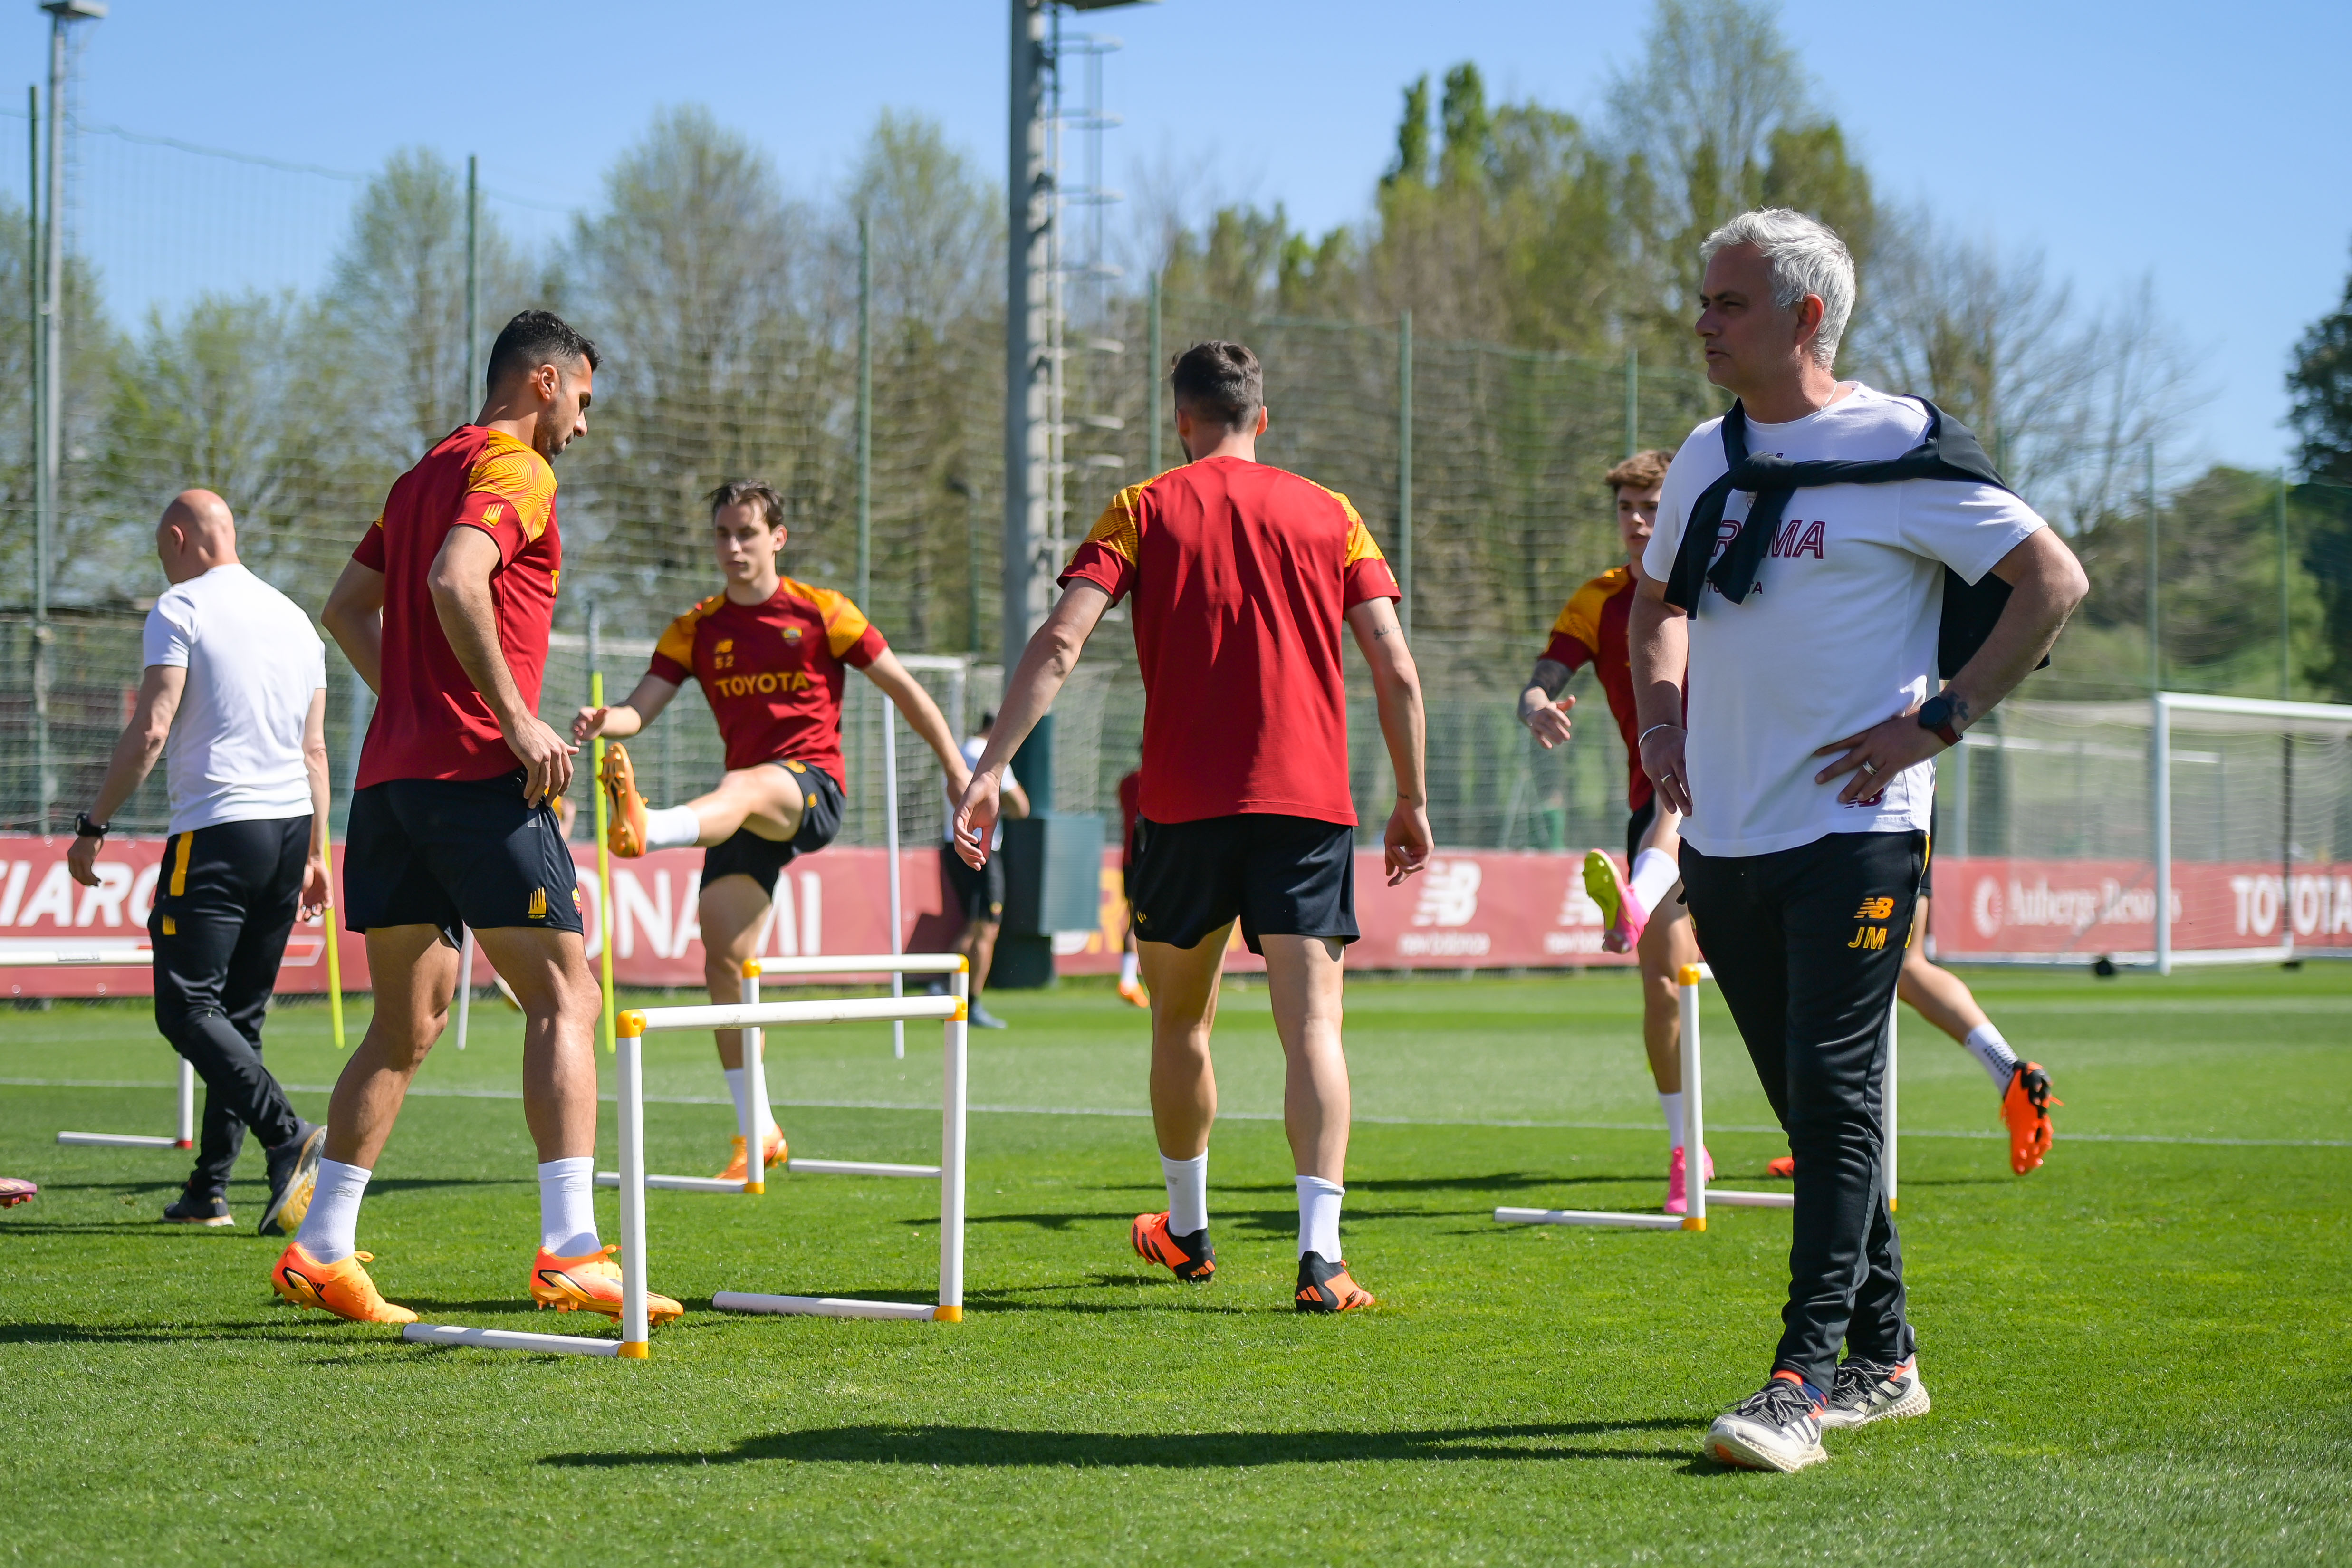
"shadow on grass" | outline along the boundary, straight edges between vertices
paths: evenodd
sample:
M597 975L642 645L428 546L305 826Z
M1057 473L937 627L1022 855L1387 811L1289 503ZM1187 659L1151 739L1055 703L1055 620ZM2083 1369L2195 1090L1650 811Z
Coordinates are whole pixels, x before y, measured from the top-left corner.
M1638 1420L1461 1427L1414 1431L1291 1431L1153 1434L1065 1432L945 1426L851 1426L751 1436L727 1451L577 1453L544 1456L538 1463L561 1468L694 1467L768 1461L853 1463L937 1467L1092 1468L1128 1467L1237 1468L1276 1464L1380 1461L1612 1459L1689 1464L1687 1442L1645 1447L1582 1444L1573 1440L1645 1432L1696 1436L1705 1424L1679 1417Z

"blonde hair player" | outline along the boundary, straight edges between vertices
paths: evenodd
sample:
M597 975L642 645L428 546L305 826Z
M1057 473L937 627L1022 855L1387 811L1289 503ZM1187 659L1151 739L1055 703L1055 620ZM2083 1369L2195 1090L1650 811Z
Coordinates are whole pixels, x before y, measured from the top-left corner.
M789 537L781 494L766 483L738 479L710 492L710 539L725 588L675 620L658 640L648 671L624 703L580 709L571 730L575 742L637 735L665 710L688 679L699 681L724 742L726 772L716 788L680 805L652 810L637 790L626 748L609 746L600 784L611 801L607 842L613 855L630 858L661 848L705 847L698 909L710 994L721 1005L740 1000L740 976L771 918L772 890L788 863L829 846L840 829L846 782L840 739L846 669L861 668L936 753L951 792L960 796L970 774L946 719L859 609L845 595L782 576L776 562ZM765 1082L747 1083L740 1030L715 1031L719 1058L740 1121L749 1100L762 1124L762 1169L786 1160L788 1144L773 1116ZM721 1180L747 1180L748 1153L740 1133Z
M1567 601L1519 698L1518 717L1548 750L1569 742L1575 698L1560 694L1575 670L1591 664L1629 755L1625 873L1599 847L1587 852L1583 873L1587 889L1604 914L1606 951L1638 953L1643 988L1644 1047L1670 1141L1666 1214L1686 1213L1686 1173L1677 977L1682 966L1698 962L1698 947L1679 897L1679 814L1662 805L1640 763L1636 706L1626 637L1630 612L1639 582L1641 552L1650 539L1672 453L1655 449L1638 452L1607 471L1624 560L1580 586ZM1714 1175L1711 1158L1701 1151L1708 1179Z

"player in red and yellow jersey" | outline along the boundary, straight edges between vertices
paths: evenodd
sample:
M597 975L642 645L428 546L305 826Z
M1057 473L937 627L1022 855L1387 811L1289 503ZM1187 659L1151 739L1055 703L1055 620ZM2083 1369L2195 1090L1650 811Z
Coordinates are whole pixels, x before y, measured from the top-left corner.
M1208 342L1180 356L1171 378L1186 465L1119 492L1068 564L1056 602L1008 679L997 722L955 820L959 853L972 866L985 861L1005 765L1048 708L1106 609L1131 595L1135 642L1147 697L1132 882L1134 915L1152 1018L1151 1103L1170 1208L1135 1218L1129 1242L1140 1255L1189 1280L1212 1274L1204 1173L1216 1095L1209 1047L1223 948L1237 918L1248 947L1265 957L1271 1009L1286 1059L1286 1118L1301 1214L1295 1305L1299 1311L1339 1312L1373 1305L1343 1262L1338 1234L1350 1108L1341 1032L1344 944L1357 938L1352 880L1356 816L1349 783L1341 632L1351 631L1370 667L1399 797L1384 835L1390 884L1419 871L1431 851L1423 784L1423 718L1418 679L1394 611L1399 587L1362 521L1344 497L1256 460L1256 441L1267 426L1258 360L1242 344Z
M648 671L623 704L580 710L572 727L573 741L635 735L660 714L689 679L699 682L724 741L726 772L717 788L681 805L651 811L636 788L625 748L608 747L603 784L612 800L609 847L625 858L664 847L706 847L698 910L710 994L722 1005L739 1000L741 970L767 926L777 877L791 860L828 846L840 828L846 781L841 745L842 706L847 669L859 668L883 690L938 757L950 790L960 795L970 774L952 732L928 694L846 595L782 577L775 562L788 537L781 495L765 483L734 480L710 493L713 544L726 587L674 621L657 643ZM786 1159L786 1145L761 1084L746 1083L740 1031L718 1031L719 1057L740 1117L753 1106L764 1127L762 1156L767 1166ZM724 1180L742 1180L750 1164L740 1135Z
M414 1321L415 1313L381 1299L354 1245L360 1201L415 1074L442 1029L457 980L459 927L469 927L527 1015L521 1090L540 1162L541 1235L527 1288L539 1303L621 1316L619 1273L597 1238L593 1199L596 1106L593 1034L600 996L585 958L575 874L551 805L571 783L572 749L536 716L562 556L551 460L585 430L597 357L593 345L550 312L524 311L501 331L488 358L486 400L477 420L446 437L398 481L332 591L321 619L379 699L362 752L344 853L344 922L365 935L375 1004L367 1033L336 1083L313 1202L271 1278L286 1299L365 1321ZM651 1297L654 1321L677 1317L677 1302Z
M1628 616L1638 583L1636 564L1653 530L1671 452L1648 449L1613 467L1603 478L1614 493L1616 521L1627 560L1579 587L1563 609L1521 695L1518 715L1548 750L1570 740L1574 697L1559 695L1575 669L1591 665L1629 753L1626 874L1598 847L1587 853L1584 879L1609 927L1603 944L1610 952L1637 952L1643 979L1644 1046L1671 1142L1666 1213L1682 1214L1686 1207L1677 973L1682 964L1699 962L1699 951L1685 910L1676 900L1679 815L1662 806L1640 762L1628 639Z

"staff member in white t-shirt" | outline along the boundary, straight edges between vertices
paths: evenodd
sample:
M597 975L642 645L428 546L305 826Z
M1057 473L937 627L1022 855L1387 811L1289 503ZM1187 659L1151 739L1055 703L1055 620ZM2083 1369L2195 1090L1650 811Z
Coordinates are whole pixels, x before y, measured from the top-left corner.
M1796 1155L1790 1290L1769 1382L1712 1426L1705 1449L1720 1462L1791 1471L1824 1458L1819 1432L1927 1410L1905 1304L1900 1252L1885 1196L1880 1113L1886 1024L1927 851L1933 757L1989 710L2042 659L2088 586L2074 553L2021 500L1995 484L1943 478L1829 483L1794 489L1753 582L1737 602L1711 581L1682 581L1688 614L1667 598L1686 529L1701 493L1731 471L1719 419L1695 429L1671 464L1630 627L1643 763L1665 805L1683 813L1681 870L1698 939ZM1743 214L1707 238L1697 328L1710 380L1738 396L1749 455L1805 462L1885 462L1918 447L1930 424L1925 407L1836 377L1832 365L1856 293L1851 256L1833 231L1792 211ZM1938 697L1938 638L1946 568L1975 585L1990 572L2011 589L1989 634ZM1731 493L1708 559L1725 561L1754 496Z
M248 1127L266 1147L271 1195L259 1233L293 1235L310 1205L325 1130L299 1117L261 1059L263 1021L296 913L315 913L327 900L328 760L324 740L324 643L302 610L237 562L233 514L215 493L190 489L172 500L156 531L157 552L171 584L145 621L143 683L90 812L81 816L68 862L76 879L95 887L94 859L111 819L168 749L169 839L151 918L157 1027L207 1086L196 1164L180 1198L163 1210L166 1220L212 1226L231 1225L225 1189Z
M940 854L943 882L962 906L964 923L952 948L970 960L970 1023L976 1027L1003 1028L1008 1026L980 1005L980 995L991 965L1008 890L1003 858L992 853L986 864L977 868L965 865L953 846L953 816L961 798L950 793ZM977 733L963 740L960 750L967 765L975 764L985 750L994 721L993 711L983 711ZM1003 782L1004 819L1027 817L1029 798L1007 767ZM1000 820L991 841L992 852L1002 847L1003 827Z

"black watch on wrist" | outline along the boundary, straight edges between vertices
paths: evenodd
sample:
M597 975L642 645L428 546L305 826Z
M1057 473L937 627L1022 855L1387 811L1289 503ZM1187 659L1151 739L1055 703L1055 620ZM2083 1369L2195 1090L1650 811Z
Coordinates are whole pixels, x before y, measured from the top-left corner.
M1961 738L1952 723L1953 703L1948 695L1938 694L1927 701L1916 712L1918 726L1934 733L1948 746L1958 746Z
M92 822L86 813L78 813L76 819L76 837L95 837L102 840L110 831L110 826Z

